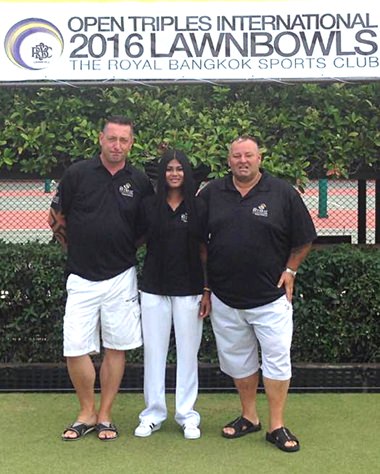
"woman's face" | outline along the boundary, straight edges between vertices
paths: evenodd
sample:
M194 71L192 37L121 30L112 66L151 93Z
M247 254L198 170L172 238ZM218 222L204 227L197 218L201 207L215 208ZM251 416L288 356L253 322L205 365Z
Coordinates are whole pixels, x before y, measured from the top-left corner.
M172 189L180 188L183 186L184 178L184 173L182 165L178 161L177 159L173 159L167 164L166 173L166 182L168 187Z

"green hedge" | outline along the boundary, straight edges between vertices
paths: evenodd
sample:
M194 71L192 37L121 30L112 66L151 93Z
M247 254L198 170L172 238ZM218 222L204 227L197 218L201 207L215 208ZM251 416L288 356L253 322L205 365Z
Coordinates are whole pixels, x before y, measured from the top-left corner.
M62 360L62 319L65 298L63 269L64 265L64 256L58 244L10 244L0 243L0 362L55 362Z
M312 251L301 267L297 276L296 295L294 301L295 323L295 331L293 343L293 352L294 360L309 362L380 362L380 250L374 247L360 248L349 245L341 245L331 248Z
M13 87L0 89L1 114L0 119L0 168L38 174L49 179L56 168L60 170L79 158L90 156L98 150L98 132L105 116L121 113L132 117L136 124L136 139L130 158L134 164L144 166L151 158L156 157L162 143L185 150L189 155L194 165L205 164L211 168L210 177L221 175L227 171L226 146L236 136L247 133L258 137L263 145L264 166L271 172L284 177L297 184L305 184L308 176L323 177L326 173L336 176L350 176L363 167L373 172L380 172L378 157L380 142L380 82L364 84L292 84L246 83L218 86L208 84L120 87Z
M295 328L293 347L293 362L357 363L362 362L380 362L380 254L377 248L363 248L342 245L320 249L314 248L298 273L294 300ZM65 257L58 244L41 244L37 243L19 244L6 244L0 241L0 363L57 362L62 361L62 318L64 311L65 296L63 270ZM206 362L217 362L214 339L208 318L205 322L203 341L200 352L200 360ZM142 349L128 353L128 361L142 362ZM169 355L169 361L175 361L173 345Z

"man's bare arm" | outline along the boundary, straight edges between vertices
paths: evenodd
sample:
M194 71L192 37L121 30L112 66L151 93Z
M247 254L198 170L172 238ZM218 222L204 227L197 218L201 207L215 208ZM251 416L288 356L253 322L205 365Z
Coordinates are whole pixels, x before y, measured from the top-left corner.
M203 319L210 315L211 309L211 290L208 285L207 268L207 248L205 243L200 243L200 257L202 265L203 272L204 278L204 284L203 293L200 304L199 313L199 318Z
M286 293L287 298L290 302L293 296L294 282L296 272L303 261L311 250L312 244L313 243L309 243L297 248L292 249L286 266L288 267L283 271L277 286L279 287L284 286Z
M64 249L65 251L67 248L66 224L66 220L63 214L58 211L56 211L52 208L50 208L48 219L48 223L53 232L54 236Z
M289 258L287 262L287 267L295 271L297 271L299 267L310 251L312 247L312 243L308 243L300 247L292 249Z

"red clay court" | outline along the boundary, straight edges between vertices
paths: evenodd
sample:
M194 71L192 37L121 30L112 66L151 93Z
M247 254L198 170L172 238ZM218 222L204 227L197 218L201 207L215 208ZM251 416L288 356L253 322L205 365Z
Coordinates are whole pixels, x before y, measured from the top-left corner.
M48 210L56 188L56 183L52 182L50 192L45 192L45 182L41 180L26 181L16 180L0 180L0 239L12 242L24 242L29 240L47 242L51 240L51 233L47 222ZM328 182L326 217L319 217L319 196L318 181L310 181L302 197L311 214L319 236L350 235L353 243L357 243L358 211L358 190L357 181L351 180L337 180ZM367 209L366 213L367 243L372 244L375 238L375 181L367 181Z

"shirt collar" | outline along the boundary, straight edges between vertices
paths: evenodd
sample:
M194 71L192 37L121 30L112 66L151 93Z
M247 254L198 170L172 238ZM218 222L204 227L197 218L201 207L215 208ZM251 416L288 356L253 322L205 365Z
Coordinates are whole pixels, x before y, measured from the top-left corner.
M105 168L100 158L100 155L96 155L94 158L93 163L94 163L94 167L98 169L105 169ZM129 162L126 162L123 168L116 173L117 174L122 171L127 172L125 173L131 174L132 172L132 167Z
M173 209L167 203L167 207L170 213L172 213L174 215L180 213L178 212L182 212L186 211L185 202L186 201L182 200L178 207L173 211Z
M261 192L265 192L269 191L270 187L270 184L268 179L270 175L264 169L260 168L260 173L261 171L262 175L259 181L248 193L249 194L255 190L257 190ZM228 173L230 174L226 176L225 185L225 190L230 191L237 191L237 190L233 183L232 177L232 173Z

